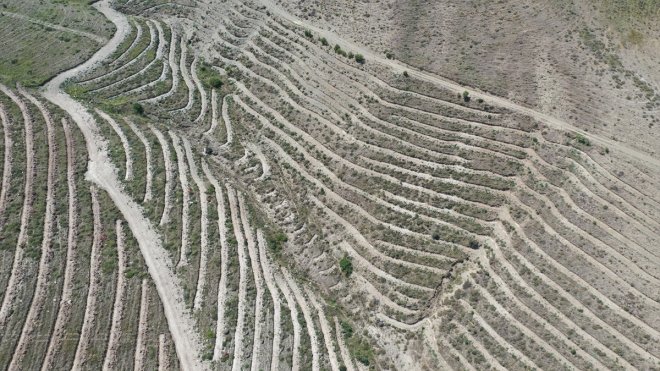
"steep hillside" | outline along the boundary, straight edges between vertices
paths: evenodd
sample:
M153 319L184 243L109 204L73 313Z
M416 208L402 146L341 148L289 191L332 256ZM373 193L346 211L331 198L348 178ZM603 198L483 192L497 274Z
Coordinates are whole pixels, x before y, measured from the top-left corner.
M3 161L0 200L0 297L0 368L5 369L309 369L354 370L377 369L660 369L660 170L652 113L657 110L646 37L630 36L630 23L598 15L613 4L603 3L581 22L611 22L612 34L640 44L638 51L616 59L602 78L621 74L622 88L592 86L598 73L570 58L571 39L542 31L552 27L582 27L570 10L582 4L529 5L509 14L510 3L466 4L406 2L275 4L271 2L201 1L188 4L133 0L110 3L106 0L93 5L117 30L89 60L57 75L40 88L0 85ZM501 41L470 41L474 34L493 35L482 27L459 32L454 27L467 17L504 35ZM600 35L576 32L586 49L574 49L577 59L596 55ZM564 93L578 88L603 100L579 105L579 96ZM623 91L637 92L652 89L618 108ZM576 117L587 115L603 125L595 128ZM507 14L501 23L492 18L493 12ZM633 126L617 119L642 118ZM603 60L624 54L608 50ZM54 72L66 68L65 62L50 67ZM614 110L611 114L598 111L602 105Z

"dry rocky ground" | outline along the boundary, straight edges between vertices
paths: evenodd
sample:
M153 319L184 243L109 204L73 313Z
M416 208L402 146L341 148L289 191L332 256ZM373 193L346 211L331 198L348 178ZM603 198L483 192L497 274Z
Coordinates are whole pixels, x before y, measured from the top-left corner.
M10 18L95 41L71 59L38 70L47 82L38 87L20 63L0 73L1 172L0 213L0 369L181 369L264 370L471 369L660 369L660 160L658 156L658 2L513 1L478 2L251 0L172 2L145 0L103 0L57 21L38 12L38 5L12 6ZM96 19L106 20L102 27L89 26Z

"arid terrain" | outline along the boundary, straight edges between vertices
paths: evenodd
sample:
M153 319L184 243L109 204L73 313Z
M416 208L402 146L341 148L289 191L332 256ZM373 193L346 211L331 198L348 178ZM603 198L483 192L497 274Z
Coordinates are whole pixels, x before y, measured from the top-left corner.
M50 2L5 0L0 6L0 360L1 370L471 370L660 370L660 3L656 0L448 1L232 0L210 1L104 0L91 4L74 0Z

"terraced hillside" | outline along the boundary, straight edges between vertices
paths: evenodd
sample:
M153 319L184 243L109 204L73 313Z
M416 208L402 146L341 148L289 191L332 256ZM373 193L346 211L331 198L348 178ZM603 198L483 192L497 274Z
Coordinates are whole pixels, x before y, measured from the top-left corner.
M1 369L317 369L660 369L660 199L656 185L660 178L660 159L631 145L587 132L538 111L387 58L294 16L270 2L202 1L191 4L131 0L112 4L105 0L93 6L115 25L116 32L91 59L50 79L39 89L0 85L3 165L0 198L1 265L0 364Z

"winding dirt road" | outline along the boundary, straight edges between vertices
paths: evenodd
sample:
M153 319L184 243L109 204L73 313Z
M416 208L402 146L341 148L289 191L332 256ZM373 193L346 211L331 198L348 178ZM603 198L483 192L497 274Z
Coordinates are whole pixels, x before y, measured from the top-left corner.
M118 178L117 169L112 165L107 150L107 143L100 134L97 123L86 107L72 98L61 89L61 85L67 80L80 75L92 68L112 54L130 31L127 17L111 8L108 0L104 0L94 5L97 9L115 24L117 31L111 40L98 51L86 62L55 77L44 88L43 95L50 101L68 112L84 135L89 155L87 179L106 191L121 212L137 241L164 308L165 314L182 369L187 370L196 370L207 369L210 365L201 361L200 351L202 347L192 319L182 299L183 295L179 279L174 273L167 253L162 246L160 237L144 214L142 208L128 195L124 191Z

